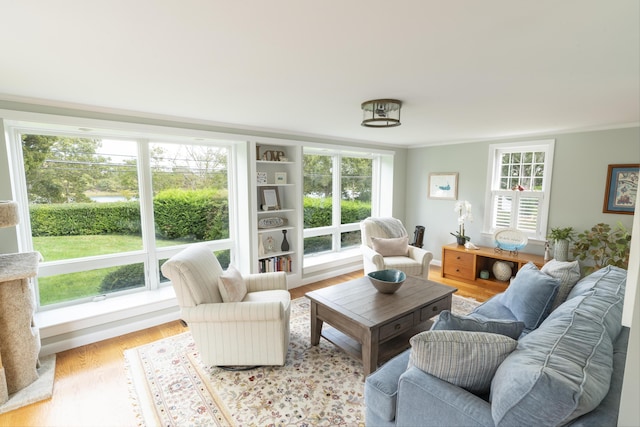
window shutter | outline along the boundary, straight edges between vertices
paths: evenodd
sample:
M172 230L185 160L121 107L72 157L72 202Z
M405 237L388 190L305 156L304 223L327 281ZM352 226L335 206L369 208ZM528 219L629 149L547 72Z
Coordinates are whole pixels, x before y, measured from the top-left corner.
M507 228L511 228L512 224L512 209L514 201L512 195L499 194L501 192L494 192L494 208L492 225L494 229Z
M517 228L523 232L536 233L538 229L539 215L538 216L541 197L532 196L522 194L519 198L517 222Z

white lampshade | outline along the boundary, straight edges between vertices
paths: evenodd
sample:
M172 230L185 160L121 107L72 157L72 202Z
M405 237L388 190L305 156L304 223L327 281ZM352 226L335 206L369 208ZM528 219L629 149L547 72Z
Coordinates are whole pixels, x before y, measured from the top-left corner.
M11 201L0 201L0 228L15 226L19 223L18 212L18 203Z

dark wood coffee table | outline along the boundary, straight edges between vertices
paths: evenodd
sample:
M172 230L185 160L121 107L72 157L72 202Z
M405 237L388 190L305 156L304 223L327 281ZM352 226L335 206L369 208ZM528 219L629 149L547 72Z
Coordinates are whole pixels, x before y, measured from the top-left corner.
M363 362L365 376L373 372L378 366L409 347L409 338L418 333L429 329L432 323L429 319L443 311L451 309L452 295L458 289L431 281L409 276L400 289L393 294L384 294L377 291L367 276L362 278L306 293L311 302L311 345L318 345L321 336L336 345ZM323 328L325 322L332 327Z

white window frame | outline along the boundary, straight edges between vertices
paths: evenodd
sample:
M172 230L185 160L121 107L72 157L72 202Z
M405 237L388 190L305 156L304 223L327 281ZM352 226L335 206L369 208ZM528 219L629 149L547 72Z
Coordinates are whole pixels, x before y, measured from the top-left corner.
M517 218L518 208L521 198L535 198L540 199L537 226L535 232L521 230L526 234L530 241L542 243L546 240L546 232L548 221L555 141L551 139L497 144L489 145L488 166L484 219L484 234L493 235L497 229L494 225L496 221L494 217L496 196L500 195L511 196L516 206L512 211L511 228L516 228L515 223ZM541 151L545 152L545 165L543 177L543 191L536 191L500 190L499 184L501 161L501 155L506 152L532 152Z
M200 131L194 132L168 128L157 129L153 126L127 124L123 126L117 122L95 121L77 118L58 118L50 116L35 121L17 119L5 121L5 134L8 138L10 158L14 166L11 171L13 193L20 206L28 206L27 187L24 168L20 134L33 133L47 135L64 135L76 137L95 137L109 139L123 139L135 141L138 145L138 176L141 195L141 226L148 229L143 235L143 249L136 251L116 253L84 258L44 262L39 263L38 277L44 277L136 263L145 263L145 286L107 295L108 299L125 298L129 295L158 291L164 288L170 288L169 284L160 284L160 278L157 269L148 266L156 266L159 259L167 258L179 252L190 244L182 244L160 248L155 248L152 223L154 223L151 199L144 194L151 194L151 172L149 162L149 143L169 143L226 146L228 150L227 173L228 177L229 229L230 238L206 242L213 251L231 250L232 263L234 258L237 225L234 219L237 201L235 160L236 154L235 144L227 136ZM20 220L18 227L18 244L20 251L34 251L28 210L21 209ZM44 306L40 305L39 292L36 291L37 311L68 310L73 307L99 300L99 296L90 296ZM37 277L34 281L37 287Z
M341 190L342 186L341 165L341 161L343 157L367 158L372 160L372 187L371 202L372 216L378 216L378 211L380 191L380 169L381 155L369 152L360 152L353 150L329 150L325 148L303 147L303 161L305 155L318 155L332 157L332 224L328 226L312 228L303 228L303 242L305 238L329 235L332 235L332 249L326 252L304 255L305 260L320 256L354 250L352 247L346 249L341 247L341 234L347 232L360 231L360 223L341 224Z

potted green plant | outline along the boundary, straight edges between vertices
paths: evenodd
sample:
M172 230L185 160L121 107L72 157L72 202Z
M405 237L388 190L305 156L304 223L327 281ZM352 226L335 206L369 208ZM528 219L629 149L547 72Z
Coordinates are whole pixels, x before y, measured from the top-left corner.
M598 223L590 229L578 234L573 246L573 253L576 259L583 261L588 261L589 264L583 266L584 273L588 274L607 265L611 265L626 269L628 268L630 248L631 235L627 229L619 222L614 230L609 224L602 223Z
M554 258L558 261L567 261L568 259L569 243L574 239L575 233L573 227L565 227L563 228L557 227L552 229L548 236L549 239L553 240L554 244Z

